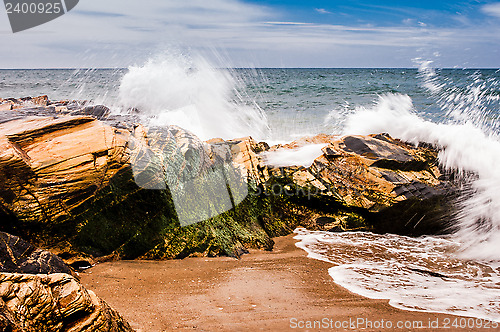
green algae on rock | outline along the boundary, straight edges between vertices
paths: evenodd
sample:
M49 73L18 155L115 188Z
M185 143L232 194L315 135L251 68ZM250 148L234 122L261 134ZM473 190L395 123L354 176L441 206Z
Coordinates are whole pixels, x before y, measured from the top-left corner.
M387 135L345 136L321 135L303 138L289 144L270 147L249 137L225 141L217 138L203 143L194 135L178 127L146 128L129 117L111 116L104 106L91 106L78 102L51 102L46 98L9 101L9 109L0 112L0 208L1 228L61 255L68 262L117 258L169 259L198 255L228 255L237 257L249 248L272 249L272 237L291 233L298 226L332 231L363 230L416 235L440 232L444 229L439 216L449 211L450 200L448 196L454 188L441 174L436 163L437 151L427 146L416 147L394 139ZM284 149L293 150L307 144L325 144L320 154L309 167L299 166L274 167L266 164L264 154Z

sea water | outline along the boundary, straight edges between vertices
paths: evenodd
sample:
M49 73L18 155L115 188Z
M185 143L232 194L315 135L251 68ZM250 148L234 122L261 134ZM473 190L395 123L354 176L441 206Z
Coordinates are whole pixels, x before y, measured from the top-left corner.
M412 238L388 234L315 232L302 229L296 229L297 245L307 251L310 257L331 262L334 266L328 270L335 282L356 293L372 298L389 299L392 305L403 309L441 312L500 321L500 172L497 167L500 163L500 71L490 69L434 69L429 62L417 61L416 68L406 69L225 69L215 68L202 58L169 55L154 58L142 65L124 69L0 70L0 98L46 95L52 100L73 99L88 100L110 106L113 112L121 113L134 112L144 123L157 126L175 124L192 131L204 139L215 137L230 138L249 136L272 143L285 143L306 135L326 134L365 134L386 132L393 136L413 143L428 142L440 147L439 161L443 167L462 175L469 184L461 198L458 209L447 221L454 228L454 233L445 237L431 236ZM283 152L269 157L270 163L281 166L292 164L307 166L320 152L322 145L300 147L292 154Z

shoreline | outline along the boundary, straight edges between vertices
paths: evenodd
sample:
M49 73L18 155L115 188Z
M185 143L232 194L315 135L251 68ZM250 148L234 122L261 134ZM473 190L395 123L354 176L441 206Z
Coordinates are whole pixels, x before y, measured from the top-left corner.
M307 252L295 246L293 235L275 238L275 248L270 252L253 250L239 260L227 257L200 257L162 261L118 261L102 263L80 274L82 284L94 292L120 313L139 332L182 330L213 331L244 331L337 330L335 324L356 321L362 323L353 331L365 326L364 331L383 330L368 323L383 324L387 330L389 320L394 326L392 330L409 330L394 328L398 322L421 322L423 327L418 331L430 331L436 328L426 328L430 322L439 322L440 328L448 317L451 322L459 316L427 312L408 311L391 307L388 300L373 300L353 293L336 284L327 272L332 264L307 257ZM299 328L302 324L306 327L315 321L322 321L323 328Z

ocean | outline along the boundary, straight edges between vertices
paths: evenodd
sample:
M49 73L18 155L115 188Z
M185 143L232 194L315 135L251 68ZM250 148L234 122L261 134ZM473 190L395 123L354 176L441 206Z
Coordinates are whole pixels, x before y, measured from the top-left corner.
M443 148L439 155L441 166L464 176L470 184L459 201L459 210L447 221L455 230L452 235L412 238L388 234L319 232L300 229L295 230L298 246L308 252L311 258L331 262L334 266L328 271L335 282L351 291L370 298L389 299L391 305L404 309L447 313L500 322L500 173L497 167L500 163L500 69L434 69L431 62L421 61L415 64L417 68L401 69L217 69L201 58L182 58L164 57L150 60L146 64L125 69L0 70L0 98L46 95L52 100L79 99L109 106L114 113L134 113L147 125L175 124L192 131L203 139L218 137L229 139L249 135L272 144L288 142L302 136L320 134L366 134L386 132L393 136L413 143L427 142ZM435 272L439 276L426 274L423 270Z

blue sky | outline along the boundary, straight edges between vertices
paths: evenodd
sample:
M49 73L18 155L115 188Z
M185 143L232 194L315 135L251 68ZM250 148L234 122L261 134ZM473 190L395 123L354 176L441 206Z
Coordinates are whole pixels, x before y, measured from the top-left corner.
M219 66L250 67L413 67L417 58L432 60L439 67L500 67L500 1L350 1L224 0L80 0L78 6L67 14L49 23L12 35L5 10L0 8L0 42L2 46L0 68L109 67L123 67L142 63L152 56L173 49L195 54L200 53Z

